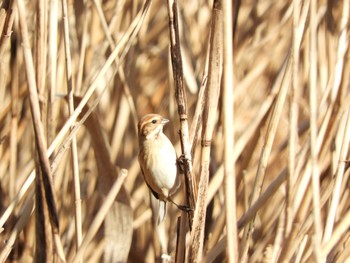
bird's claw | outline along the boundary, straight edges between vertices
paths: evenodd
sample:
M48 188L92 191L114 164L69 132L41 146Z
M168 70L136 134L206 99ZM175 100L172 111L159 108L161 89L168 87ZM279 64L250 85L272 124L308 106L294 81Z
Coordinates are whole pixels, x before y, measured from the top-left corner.
M186 158L185 154L181 154L177 159L176 162L177 160L177 165L180 171L180 173L184 173L185 169L186 168L184 168L188 160L188 158Z
M178 205L178 208L183 211L186 212L191 212L194 210L188 206L184 205Z

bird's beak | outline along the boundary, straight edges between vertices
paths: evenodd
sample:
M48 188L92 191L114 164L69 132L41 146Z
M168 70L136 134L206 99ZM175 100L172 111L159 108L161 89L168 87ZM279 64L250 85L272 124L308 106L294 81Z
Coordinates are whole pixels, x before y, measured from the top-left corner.
M164 118L163 118L161 122L161 124L165 125L165 124L169 122L169 120Z

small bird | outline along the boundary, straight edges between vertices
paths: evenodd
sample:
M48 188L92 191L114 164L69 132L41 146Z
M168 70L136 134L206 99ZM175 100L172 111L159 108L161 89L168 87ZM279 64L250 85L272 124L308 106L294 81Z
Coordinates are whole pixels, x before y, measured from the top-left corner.
M175 193L179 186L180 182L177 170L177 157L175 149L170 141L163 132L164 125L170 121L157 114L147 114L141 118L138 124L139 153L138 158L141 169L145 181L154 197L160 201L158 223L162 222L164 219L166 211L166 202L169 201L175 204L180 210L186 210L185 206L178 205L172 201L170 196Z

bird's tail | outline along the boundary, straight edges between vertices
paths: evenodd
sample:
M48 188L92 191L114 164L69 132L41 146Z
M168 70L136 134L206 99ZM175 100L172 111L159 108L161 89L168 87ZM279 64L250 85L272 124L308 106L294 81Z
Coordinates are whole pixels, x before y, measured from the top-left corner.
M150 194L150 198L152 210L152 220L155 225L159 225L162 221L163 223L166 213L166 201L160 200L156 198L153 194Z
M158 218L158 222L156 223L160 224L164 219L166 214L166 202L164 201L159 200L159 207Z

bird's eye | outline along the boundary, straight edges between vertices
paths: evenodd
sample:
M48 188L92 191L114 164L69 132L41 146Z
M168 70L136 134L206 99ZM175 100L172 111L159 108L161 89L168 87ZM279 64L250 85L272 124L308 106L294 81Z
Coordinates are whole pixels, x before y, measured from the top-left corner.
M152 123L155 124L157 123L157 120L153 119L155 120L152 120Z

